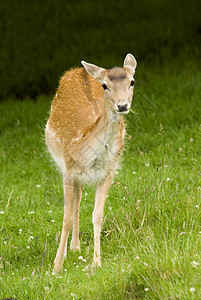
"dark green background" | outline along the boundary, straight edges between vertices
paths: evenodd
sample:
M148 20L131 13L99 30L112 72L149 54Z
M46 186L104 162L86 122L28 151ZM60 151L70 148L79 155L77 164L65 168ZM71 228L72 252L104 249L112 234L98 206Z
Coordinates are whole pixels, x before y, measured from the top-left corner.
M78 0L70 1L48 0L39 1L7 0L0 2L0 99L5 99L10 96L18 98L23 98L27 96L34 98L41 94L50 94L54 92L57 86L59 78L64 71L74 66L79 66L82 59L107 67L121 65L126 52L133 52L140 66L144 63L147 68L158 65L160 67L171 61L175 61L180 58L187 60L199 60L201 49L201 0L141 0L102 1Z

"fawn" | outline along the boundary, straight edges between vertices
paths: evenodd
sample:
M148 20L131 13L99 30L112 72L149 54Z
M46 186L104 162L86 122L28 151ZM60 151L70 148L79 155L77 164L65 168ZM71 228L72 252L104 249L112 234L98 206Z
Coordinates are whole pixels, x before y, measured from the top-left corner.
M80 250L79 231L79 214L83 185L86 184L96 184L95 205L92 218L94 229L94 255L93 260L95 265L101 266L100 247L100 240L101 226L103 218L104 204L108 190L112 182L118 159L123 147L125 130L123 115L128 113L131 106L134 86L134 75L137 63L133 55L129 53L125 56L123 67L115 67L108 70L83 61L81 62L84 68L76 68L66 72L60 80L58 89L52 103L51 108L50 116L45 129L46 142L48 149L56 163L60 167L63 176L64 196L64 214L62 231L59 245L54 263L54 274L62 269L64 257L66 257L67 251L67 241L70 230L73 227L70 249L75 250Z

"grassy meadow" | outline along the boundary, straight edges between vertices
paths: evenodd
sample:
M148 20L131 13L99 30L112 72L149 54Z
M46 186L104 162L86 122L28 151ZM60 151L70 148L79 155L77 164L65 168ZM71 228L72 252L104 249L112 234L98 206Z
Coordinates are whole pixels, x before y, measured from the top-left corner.
M173 62L168 62L161 68L139 63L136 76L136 84L132 109L138 114L138 118L130 112L126 117L127 129L126 147L122 157L121 166L115 177L107 198L101 238L102 267L95 270L91 267L93 252L93 237L92 214L94 202L94 187L85 187L81 204L80 225L81 253L74 253L69 250L62 272L57 275L52 275L52 267L59 241L63 215L63 189L61 176L51 162L44 143L44 128L50 107L51 97L39 96L35 102L28 98L22 102L10 99L0 104L0 166L1 170L0 201L0 299L11 297L18 300L55 299L201 299L201 178L200 161L201 149L200 145L201 125L201 69L199 64L181 60Z

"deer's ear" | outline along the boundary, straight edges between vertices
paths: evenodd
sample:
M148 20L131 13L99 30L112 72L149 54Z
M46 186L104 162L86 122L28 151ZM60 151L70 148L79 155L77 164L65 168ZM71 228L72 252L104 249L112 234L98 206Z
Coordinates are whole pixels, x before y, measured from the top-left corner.
M97 66L93 64L88 63L82 60L81 63L89 74L92 75L92 76L100 81L101 81L101 79L105 70L106 69Z
M132 76L134 75L137 64L137 62L133 55L129 53L128 53L125 58L124 60L124 64L123 67L125 67Z

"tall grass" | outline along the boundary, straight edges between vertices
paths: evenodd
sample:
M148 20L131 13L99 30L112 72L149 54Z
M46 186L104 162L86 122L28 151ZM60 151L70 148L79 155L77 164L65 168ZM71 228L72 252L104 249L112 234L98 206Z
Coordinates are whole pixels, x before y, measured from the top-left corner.
M201 275L201 226L200 201L201 197L200 160L201 109L200 100L201 90L199 65L193 64L189 70L188 61L180 68L173 63L174 71L168 63L163 69L139 67L136 77L136 84L133 108L141 119L130 113L127 117L127 139L121 167L116 175L108 195L101 238L101 246L103 266L95 271L91 266L93 253L93 231L91 219L94 202L94 188L85 187L81 205L80 225L81 253L73 253L69 251L64 264L63 272L56 276L52 275L53 262L58 245L63 215L63 194L61 177L49 160L44 143L43 128L48 115L51 98L39 96L36 102L26 98L22 103L11 100L0 104L1 115L0 124L1 139L0 148L1 179L0 194L0 298L33 299L201 299L200 279Z

